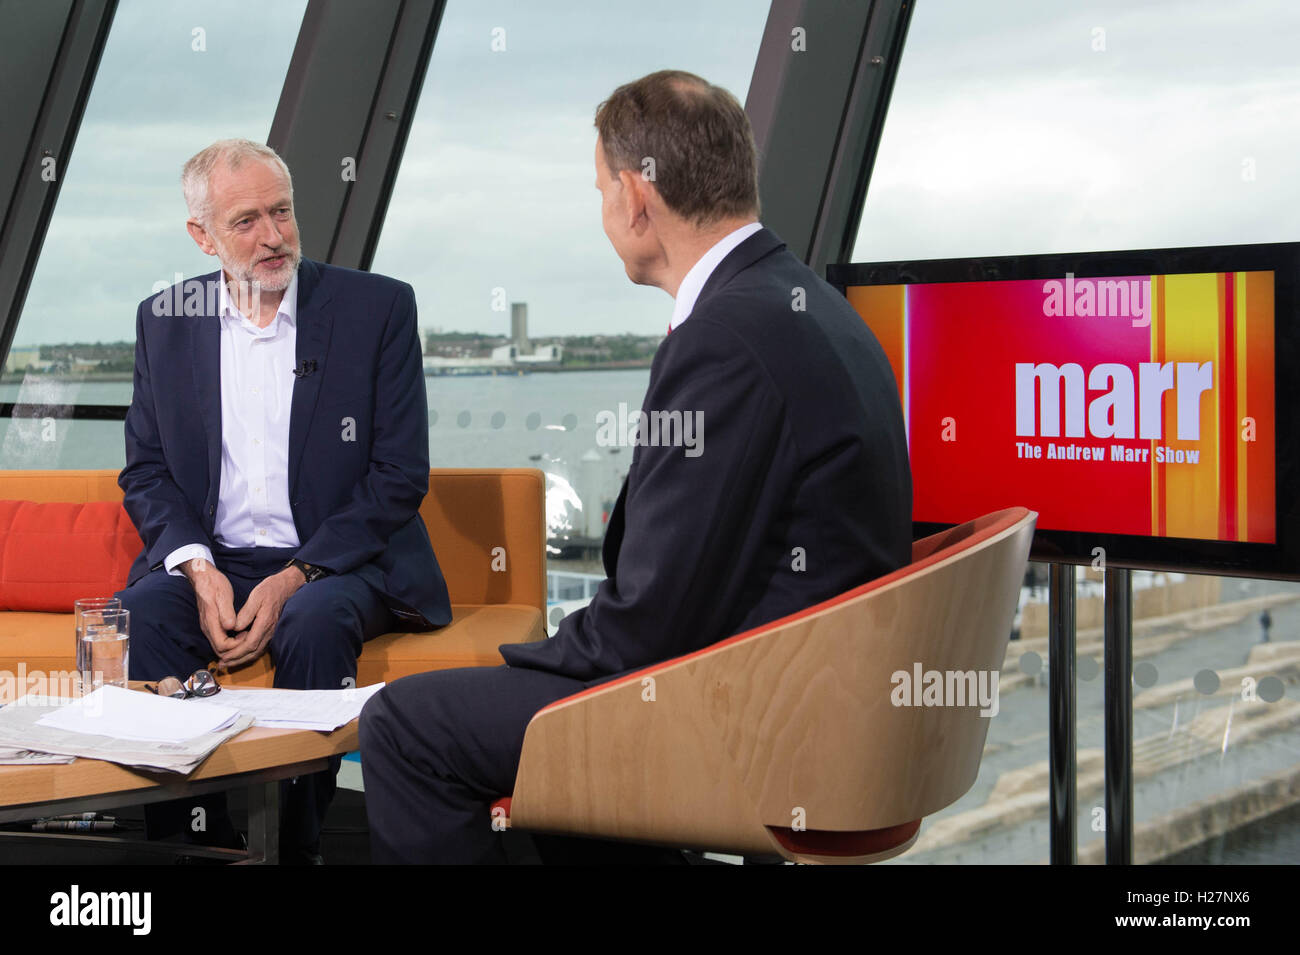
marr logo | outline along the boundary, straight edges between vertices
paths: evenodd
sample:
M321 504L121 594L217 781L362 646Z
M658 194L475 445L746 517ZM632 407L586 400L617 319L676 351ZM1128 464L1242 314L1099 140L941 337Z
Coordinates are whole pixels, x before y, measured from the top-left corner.
M75 883L68 892L54 893L51 897L50 924L56 926L131 926L135 935L148 935L151 930L151 892L81 892Z
M1178 441L1197 441L1201 438L1202 394L1214 389L1214 362L1138 362L1136 384L1133 370L1125 364L1107 362L1095 365L1086 375L1082 365L1072 362L1062 364L1015 362L1016 432L1017 437L1061 437L1063 422L1065 437L1080 438L1085 436L1085 402L1087 432L1097 439L1164 439L1165 425L1163 414L1166 392L1174 391ZM1089 401L1088 391L1105 392ZM1064 415L1061 406L1064 393Z

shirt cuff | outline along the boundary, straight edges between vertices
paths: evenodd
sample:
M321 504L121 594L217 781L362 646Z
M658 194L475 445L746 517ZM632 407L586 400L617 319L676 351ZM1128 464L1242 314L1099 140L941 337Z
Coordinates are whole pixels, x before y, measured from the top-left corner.
M167 555L164 561L164 565L168 574L176 576L183 576L183 572L178 569L179 565L191 559L202 558L215 565L210 548L205 545L195 543L178 548Z

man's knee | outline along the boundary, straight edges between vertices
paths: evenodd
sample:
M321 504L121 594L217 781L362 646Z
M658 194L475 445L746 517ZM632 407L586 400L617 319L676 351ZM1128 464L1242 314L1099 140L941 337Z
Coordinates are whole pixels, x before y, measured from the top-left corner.
M466 757L460 745L473 719L467 708L457 708L454 703L459 688L452 674L457 671L436 671L404 678L389 684L369 699L362 710L359 723L359 741L363 766L378 772L393 759L418 764L443 777L456 776L455 768L462 768Z
M115 595L130 614L131 639L130 674L132 679L156 679L169 675L183 676L212 659L211 648L201 630L192 586L185 577L169 575L162 569L145 575Z
M145 575L114 595L121 601L122 608L131 611L133 621L138 617L145 621L158 621L179 613L187 612L198 618L193 588L185 577L168 574L165 570L159 569Z
M157 642L191 644L200 632L197 607L192 586L185 577L168 575L163 569L149 573L115 594L124 610L129 611L133 654L146 645Z
M391 735L391 714L382 690L370 698L363 706L359 719L358 734L359 746L364 756L366 752L375 753L381 750L387 751L390 747Z
M359 595L353 581L332 581L327 579L302 586L284 605L269 648L276 668L276 686L303 688L338 688L349 684L349 678L355 677L356 663L369 629L376 625L368 617L370 609L366 594Z
M458 780L494 798L511 790L527 725L536 710L582 687L580 682L555 675L500 666L444 670L408 676L388 684L368 702L361 715L362 761L365 766L366 740L372 748L400 754L406 760L419 762L440 778Z
M325 642L361 645L363 622L354 603L348 594L323 590L308 592L314 584L302 587L285 603L276 627L275 638L281 649L287 652L294 650L304 643L317 646Z

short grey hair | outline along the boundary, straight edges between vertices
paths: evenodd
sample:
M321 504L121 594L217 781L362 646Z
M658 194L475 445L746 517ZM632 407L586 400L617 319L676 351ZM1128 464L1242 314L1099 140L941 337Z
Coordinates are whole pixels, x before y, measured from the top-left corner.
M249 161L265 161L277 166L288 182L291 201L293 192L292 179L287 166L275 150L265 145L248 139L220 139L189 159L184 165L181 176L182 188L190 216L206 226L212 213L209 191L210 176L215 167L220 163L233 172Z

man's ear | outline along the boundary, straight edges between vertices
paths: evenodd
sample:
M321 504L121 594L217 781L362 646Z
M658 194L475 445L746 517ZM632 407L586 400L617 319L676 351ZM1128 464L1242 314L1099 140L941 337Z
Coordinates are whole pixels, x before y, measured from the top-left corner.
M654 188L652 183L633 170L626 169L620 171L618 175L625 198L625 212L627 216L626 224L629 229L639 232L643 229L647 217L650 200L649 190Z
M187 230L200 249L206 254L210 256L217 254L216 248L201 223L197 219L191 218L186 221Z

